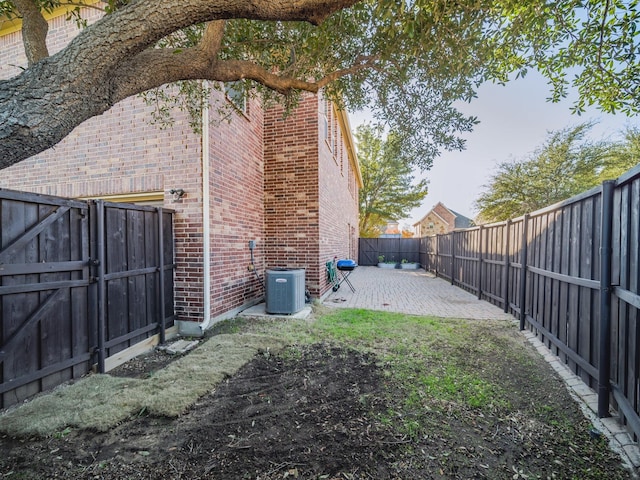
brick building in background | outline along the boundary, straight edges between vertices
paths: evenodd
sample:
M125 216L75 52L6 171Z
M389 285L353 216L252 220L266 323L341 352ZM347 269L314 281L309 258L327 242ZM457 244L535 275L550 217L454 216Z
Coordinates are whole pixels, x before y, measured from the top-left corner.
M423 237L432 235L448 233L454 230L459 229L472 227L474 224L473 220L448 208L443 203L438 202L424 217L413 225L416 233L416 237Z
M325 262L334 258L357 258L358 192L361 178L347 117L320 96L307 94L293 113L285 118L278 107L264 111L260 103L254 100L238 103L230 121L205 121L202 135L193 133L183 115L176 111L174 127L162 130L150 124L151 109L136 97L120 102L104 114L86 121L55 147L1 171L0 187L73 198L103 198L108 200L156 204L175 210L176 276L176 313L179 321L198 322L204 329L213 321L231 316L263 299L264 291L259 277L264 278L265 269L275 267L306 268L306 288L316 298L330 290L325 273ZM20 31L11 22L0 23L0 78L9 78L19 73L20 66L26 66ZM50 19L49 47L51 54L64 47L77 32L74 22L68 22L62 13ZM211 96L212 116L216 103L233 101L215 90ZM257 276L250 269L251 253L247 244L251 239L257 243L254 253ZM91 23L99 17L100 12L86 9L85 16ZM184 195L172 194L171 190L184 191Z

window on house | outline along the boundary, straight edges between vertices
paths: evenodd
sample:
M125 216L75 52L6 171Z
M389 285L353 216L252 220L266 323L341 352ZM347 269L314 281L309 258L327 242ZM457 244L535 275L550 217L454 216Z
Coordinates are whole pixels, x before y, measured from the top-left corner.
M324 136L328 146L330 150L335 151L334 142L334 123L333 119L331 102L327 99L323 99L323 106Z
M433 230L434 228L434 222L429 222L428 227L429 230Z
M329 127L327 111L327 103L328 103L326 99L321 99L322 105L321 114L322 128L323 136L324 140L328 142L329 136Z
M225 94L227 98L234 106L237 109L244 114L247 114L247 98L242 82L238 81L236 82L231 82L225 83Z
M340 156L340 168L342 176L344 176L344 142L342 141L340 141L340 147L339 149L340 153L339 158Z

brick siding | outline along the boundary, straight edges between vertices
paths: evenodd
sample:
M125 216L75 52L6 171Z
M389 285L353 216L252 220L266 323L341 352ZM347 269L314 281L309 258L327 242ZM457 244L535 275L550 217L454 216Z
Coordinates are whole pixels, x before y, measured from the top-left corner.
M250 259L249 240L256 240L255 258L257 271L262 278L266 267L282 266L306 268L307 286L315 296L328 290L324 263L335 256L356 258L357 185L343 145L338 141L333 153L323 139L319 119L321 104L316 96L306 95L299 109L283 120L280 108L263 111L258 101L251 101L245 113L231 113L231 123L214 119L209 128L210 157L209 162L211 265L211 305L213 317L255 302L264 295L261 282L249 269ZM149 123L151 109L135 96L120 102L104 114L86 121L55 147L1 171L0 187L74 198L163 191L164 206L175 210L176 292L176 311L179 320L202 321L204 308L202 148L202 137L192 132L183 114L175 112L175 126L164 131ZM19 74L19 66L26 66L20 36L18 32L0 36L0 79ZM77 32L75 24L60 17L51 21L49 48L52 53L63 47ZM183 188L187 194L176 201L168 191L173 188ZM213 93L213 102L226 102L221 93ZM99 15L88 9L89 23ZM337 123L332 122L335 134L340 135Z
M325 108L324 101L321 96L305 94L299 107L286 118L281 107L274 107L265 113L265 233L268 252L266 259L268 267L306 268L306 284L312 296L321 296L329 289L324 264L334 258L357 258L357 243L356 230L358 215L356 178L348 158L343 135L339 128L333 108ZM329 116L326 123L331 130L326 140L324 117L326 111Z
M419 225L418 236L429 236L431 235L449 233L455 229L455 220L456 216L448 209L443 204L439 202L416 225ZM429 224L433 224L433 228L429 228Z

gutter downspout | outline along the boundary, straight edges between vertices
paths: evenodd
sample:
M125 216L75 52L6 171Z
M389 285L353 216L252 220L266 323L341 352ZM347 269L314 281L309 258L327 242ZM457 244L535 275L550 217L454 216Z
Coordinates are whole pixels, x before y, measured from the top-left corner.
M202 184L203 200L202 205L203 215L202 219L203 231L203 320L200 326L202 334L208 327L211 321L211 261L210 216L210 158L209 129L209 99L208 97L202 109ZM202 86L206 86L205 81Z
M202 190L202 218L203 258L202 262L203 270L203 317L202 322L188 321L178 321L179 335L203 337L205 331L209 326L211 322L211 258L210 219L209 213L210 207L210 185L209 181L210 171L210 163L209 158L210 154L209 135L210 131L209 124L209 97L203 104L201 116L202 125L201 154Z

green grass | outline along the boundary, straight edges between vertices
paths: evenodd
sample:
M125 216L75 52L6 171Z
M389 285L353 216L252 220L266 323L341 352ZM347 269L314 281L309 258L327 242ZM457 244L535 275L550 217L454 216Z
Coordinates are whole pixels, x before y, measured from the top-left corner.
M523 443L539 435L551 446L544 451L553 449L562 461L572 463L574 470L581 472L574 478L602 478L598 459L609 456L606 446L593 444L584 431L585 419L579 420L556 402L544 404L544 395L531 400L525 392L549 392L555 399L544 361L516 335L514 323L506 321L482 321L447 319L362 310L337 309L323 313L314 323L289 333L299 332L300 340L337 342L346 346L375 353L383 370L388 409L377 417L381 423L388 426L410 441L405 450L411 458L413 446L437 435L438 441L445 445L453 439L459 438L461 425L473 440L465 446L474 447L474 441L484 442L483 434L474 432L475 418L494 429L489 435L496 433L496 429L507 429ZM508 478L547 478L541 472L530 473L525 460L521 467L507 471ZM447 473L450 451L442 448L440 468ZM588 460L575 459L574 451L589 451ZM463 456L457 455L453 469L460 467Z
M275 352L286 360L295 361L302 357L299 345L323 342L375 354L384 398L362 395L358 400L364 406L371 405L371 419L390 429L401 445L400 461L416 462L430 468L443 477L455 478L457 468L467 468L471 462L495 461L491 469L502 472L493 478L549 478L554 467L529 466L530 457L521 459L500 454L505 439L515 445L522 444L524 454L543 459L551 453L581 473L563 478L625 478L619 473L605 477L607 446L589 439L589 423L574 416L558 399L565 386L554 387L544 361L517 335L512 322L445 319L366 310L332 309L316 305L314 316L308 320L230 320L215 325L202 346L145 380L119 379L104 375L93 376L28 403L14 411L23 414L0 417L0 430L64 437L74 428L104 430L135 415L179 415L201 395L211 390L220 379L232 374L258 352L265 355ZM460 453L459 448L475 449L473 457ZM381 399L386 410L380 414ZM491 443L497 434L496 445Z
M329 342L377 354L384 373L391 409L380 421L398 426L404 434L412 438L421 435L429 426L427 415L435 410L457 408L463 411L470 409L505 407L509 405L501 398L501 386L493 380L500 377L487 365L479 365L469 359L477 353L482 355L503 348L495 343L501 339L486 333L487 329L508 331L514 329L509 322L476 322L468 320L446 319L358 309L323 309L314 322L299 321L243 323L244 328L285 338L292 343ZM228 327L221 325L220 329L226 332Z
M491 348L486 342L478 346L474 333L479 326L468 321L414 316L383 312L339 310L321 318L317 326L320 331L331 336L335 340L375 351L384 361L391 394L402 397L393 399L394 411L388 413L400 421L400 430L410 438L417 438L432 426L428 416L442 408L457 408L461 411L505 405L501 399L501 387L492 380L496 375L481 376L475 364L469 365L468 357L472 350Z

